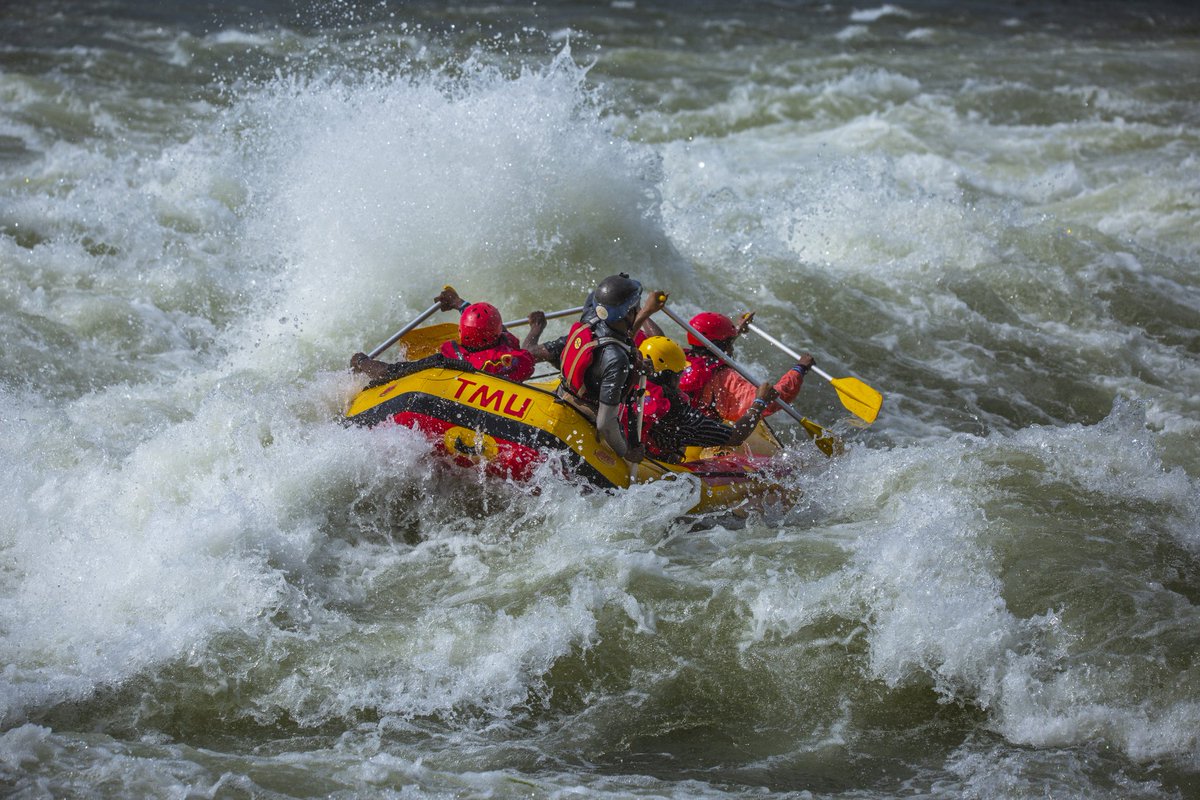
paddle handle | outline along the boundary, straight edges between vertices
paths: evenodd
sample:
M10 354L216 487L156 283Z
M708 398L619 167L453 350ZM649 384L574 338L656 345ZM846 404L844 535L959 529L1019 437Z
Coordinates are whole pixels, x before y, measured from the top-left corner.
M646 391L647 379L645 375L642 375L639 384L639 390L640 394L639 399L638 418L636 427L637 435L637 439L636 443L640 444L643 440L646 399Z
M801 355L753 323L747 323L746 327L775 346L798 362L801 357ZM814 364L808 368L826 380L832 382L833 378L827 373Z
M675 313L672 309L664 306L663 311L674 321L690 333L720 360L735 370L744 378L757 386L759 382L754 379L746 368L725 353L706 337L695 329L691 324ZM781 399L773 401L797 421L803 425L805 418L789 404Z
M377 347L367 354L369 358L374 359L390 347L401 338L422 323L440 308L440 303L434 303L411 322L398 331Z
M585 307L581 306L552 312L545 313L545 318L549 320L582 313ZM510 328L529 324L528 318L521 319L503 323L506 328Z

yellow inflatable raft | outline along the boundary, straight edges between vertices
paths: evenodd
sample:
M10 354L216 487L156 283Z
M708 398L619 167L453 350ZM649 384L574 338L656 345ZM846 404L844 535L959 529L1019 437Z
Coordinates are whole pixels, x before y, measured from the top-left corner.
M702 452L692 448L685 463L673 464L648 458L640 463L631 477L629 465L598 437L594 425L575 407L558 399L553 391L556 382L521 384L475 370L463 362L436 355L394 366L394 377L375 382L354 397L344 417L349 423L370 426L386 423L401 424L425 432L436 450L463 465L482 465L488 473L528 481L537 465L550 457L560 458L565 472L601 488L625 488L632 482L682 478L698 480L702 495L693 513L737 506L745 500L780 493L777 462L771 458L782 450L772 431L763 423L748 444L731 452Z

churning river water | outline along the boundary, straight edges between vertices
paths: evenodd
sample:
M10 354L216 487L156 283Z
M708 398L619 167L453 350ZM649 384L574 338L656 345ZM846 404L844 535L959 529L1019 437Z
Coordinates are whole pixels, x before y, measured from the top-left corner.
M1187 3L740 2L335 3L49 0L0 8L0 794L22 798L205 798L398 797L1197 798L1200 789L1200 14ZM669 293L678 312L757 310L760 325L835 375L856 375L884 393L883 414L870 428L855 427L829 384L810 376L796 406L846 439L846 454L826 460L787 419L776 426L798 464L787 507L690 520L696 490L685 482L586 495L548 470L529 486L442 465L412 430L344 428L338 417L362 382L347 365L426 308L444 284L500 306L508 319L577 305L596 280L621 269ZM738 351L762 375L786 370L789 358L757 339Z

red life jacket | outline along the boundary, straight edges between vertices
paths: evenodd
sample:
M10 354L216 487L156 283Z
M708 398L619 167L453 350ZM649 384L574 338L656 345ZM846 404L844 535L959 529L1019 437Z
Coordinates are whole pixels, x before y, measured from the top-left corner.
M647 381L645 389L645 400L644 404L639 401L622 404L619 410L619 418L628 438L628 410L630 405L637 407L642 415L642 438L648 452L652 455L661 455L660 450L655 446L651 432L654 425L661 419L666 416L671 407L671 401L666 397L662 388L651 381Z
M689 351L689 364L681 374L679 382L679 388L693 406L699 408L701 395L705 387L725 365L714 356L696 351Z
M659 385L648 381L646 387L646 394L643 412L643 419L644 431L667 415L671 407L671 402L665 395L664 391Z
M562 380L561 385L578 399L585 399L586 394L585 379L586 373L593 361L598 348L612 344L619 346L629 352L630 346L622 340L614 337L597 337L592 327L585 322L576 322L570 330L560 359Z
M473 351L465 348L458 341L448 340L441 346L441 353L447 357L466 361L479 370L517 382L524 381L532 375L534 368L533 357L528 351L520 348L516 337L506 331L492 347Z

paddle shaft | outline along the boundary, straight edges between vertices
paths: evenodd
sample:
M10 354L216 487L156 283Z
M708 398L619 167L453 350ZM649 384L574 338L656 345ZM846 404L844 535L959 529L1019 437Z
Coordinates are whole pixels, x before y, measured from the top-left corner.
M581 313L585 308L582 306L545 313L545 318L549 320ZM510 328L529 324L528 318L521 319L503 323L506 328Z
M777 339L772 336L756 325L752 323L747 324L748 329L757 334L797 361L801 359L801 355ZM832 382L834 378L814 364L808 367L818 375L826 380Z
M373 359L377 357L405 335L414 329L434 313L440 308L440 303L434 303L414 320L391 336L384 342L367 354L369 358Z
M689 323L668 307L661 309L674 321L690 333L718 358L748 381L757 386L759 382L754 379L746 368L725 353L706 337L700 333ZM781 399L773 401L799 423L804 424L804 417L788 403Z

